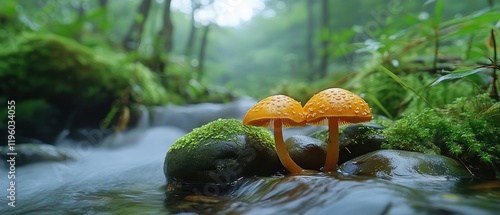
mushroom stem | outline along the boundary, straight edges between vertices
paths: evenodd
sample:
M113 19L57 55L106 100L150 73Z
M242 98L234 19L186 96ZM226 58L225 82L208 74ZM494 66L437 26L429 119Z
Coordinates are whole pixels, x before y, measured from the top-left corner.
M274 135L276 148L278 156L280 161L283 165L290 173L294 174L302 172L303 169L294 162L288 153L285 146L282 131L282 122L279 120L274 120Z
M339 137L338 133L339 127L339 119L337 118L328 118L329 136L328 142L327 151L325 162L323 169L323 172L330 172L335 170L336 169L339 158Z

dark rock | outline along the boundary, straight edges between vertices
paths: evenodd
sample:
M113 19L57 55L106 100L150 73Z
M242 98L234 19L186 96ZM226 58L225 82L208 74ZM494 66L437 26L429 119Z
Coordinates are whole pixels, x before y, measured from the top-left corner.
M343 163L354 158L365 154L374 151L381 149L381 145L386 139L378 134L379 129L380 130L384 128L381 125L373 123L365 123L361 124L354 124L346 126L342 126L340 129L339 140L339 164ZM327 142L328 138L328 130L324 130L311 134L310 136L317 139Z
M164 173L170 183L175 181L226 184L244 176L263 175L271 175L283 169L274 147L274 140L271 134L268 130L251 126L244 126L239 120L231 119L219 119L194 130L176 141L169 150L166 157L164 165Z
M378 150L358 157L346 162L339 166L339 171L345 175L351 175L375 177L391 180L439 180L458 179L471 177L471 175L461 163L451 158L439 155L433 155L415 152L395 150Z
M286 148L289 154L294 161L301 167L305 169L314 170L319 170L324 165L326 157L327 143L317 139L307 136L295 135L288 138L285 142Z
M10 156L6 154L9 152L13 152L17 153L15 160L15 164L19 166L38 162L49 161L62 161L74 159L74 155L70 151L60 148L56 146L45 144L37 144L29 143L27 144L16 144L14 150L10 151L8 146L4 146L0 147L0 152L2 160L6 160L10 159Z

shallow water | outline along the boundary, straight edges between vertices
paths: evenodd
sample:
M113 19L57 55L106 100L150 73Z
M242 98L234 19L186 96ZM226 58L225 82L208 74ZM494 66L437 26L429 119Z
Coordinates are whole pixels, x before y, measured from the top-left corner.
M473 191L464 188L471 185L467 182L454 183L450 181L441 183L444 187L434 191L434 186L419 186L414 183L414 188L396 184L380 179L353 177L342 177L337 175L317 174L307 175L278 177L272 178L268 177L260 178L244 179L221 196L208 201L201 197L193 195L172 201L170 207L173 212L184 212L207 213L220 212L224 214L274 214L278 213L289 214L330 214L334 212L338 214L495 214L500 207L500 196L498 191ZM183 206L173 206L174 202L179 205L184 204Z
M375 178L357 177L313 172L292 176L257 177L242 179L230 185L204 185L183 189L173 189L165 187L166 181L163 171L163 163L166 152L173 142L186 133L185 129L196 125L187 126L182 128L156 125L155 127L133 129L115 137L113 144L105 144L98 147L85 141L61 144L72 145L78 160L63 162L47 162L18 167L16 171L16 208L7 207L8 198L0 198L0 214L166 214L186 212L202 213L235 214L328 214L334 212L338 214L496 214L500 209L500 181L447 180L438 178L421 181L408 179L389 181ZM3 167L0 174L6 176L8 172ZM1 189L0 195L7 196L6 189ZM109 137L98 141L110 143ZM290 133L299 133L298 129ZM3 180L2 186L7 187Z

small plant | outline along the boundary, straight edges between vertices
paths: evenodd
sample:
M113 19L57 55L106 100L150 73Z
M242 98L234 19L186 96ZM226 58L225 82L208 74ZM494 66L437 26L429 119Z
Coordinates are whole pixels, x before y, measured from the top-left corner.
M470 169L475 170L475 169L484 170L484 167L489 167L499 178L500 158L500 136L497 135L500 131L500 103L494 103L492 99L486 94L482 94L472 98L460 98L451 104L442 109L432 109L428 108L419 113L411 113L389 125L383 132L388 141L382 145L383 148L392 149L398 149L421 152L431 154L440 154L452 157L457 158L466 164Z
M398 26L408 26L391 35L387 35L383 32L372 39L361 44L354 44L359 46L357 53L361 53L361 57L371 58L360 71L350 84L355 91L365 93L367 101L373 108L373 113L391 118L397 118L408 112L421 111L427 107L441 107L452 102L455 98L477 95L489 91L492 98L498 100L496 69L498 69L494 33L492 25L500 19L500 15L493 9L479 11L466 16L446 20L442 16L444 8L443 0L425 2L435 4L433 18L421 18L413 17L409 20L421 20L417 22L405 23L406 18L391 24ZM477 62L482 61L489 52L488 48L492 48L494 53L490 63L477 67ZM489 46L485 46L483 40L478 39L490 34ZM456 80L454 82L444 80Z

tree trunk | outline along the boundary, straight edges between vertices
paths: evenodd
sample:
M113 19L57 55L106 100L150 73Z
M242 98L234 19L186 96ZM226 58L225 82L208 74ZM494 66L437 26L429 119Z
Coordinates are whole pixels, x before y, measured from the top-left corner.
M84 2L80 2L77 7L77 21L75 21L79 26L79 31L75 32L74 33L73 37L74 37L76 41L81 41L82 37L83 29L83 25L85 14Z
M129 51L136 50L139 45L141 40L144 27L144 24L147 19L152 1L153 0L143 0L140 5L136 13L142 17L138 20L134 20L127 34L122 42L122 46L127 50Z
M309 0L306 2L307 6L307 15L308 19L307 28L307 36L306 40L307 46L307 58L308 72L307 72L309 80L313 81L315 69L314 66L314 49L313 45L314 37L314 18L313 6L314 0Z
M320 79L325 77L327 72L328 66L328 62L330 54L329 47L330 34L329 19L329 15L328 0L322 0L322 18L321 39L322 43L321 48L321 60L319 68L319 77Z
M166 53L170 53L172 51L173 47L173 25L171 17L171 0L166 0L165 3L166 4L164 9L163 20L163 26L161 31L160 32L160 36L162 37L164 50Z
M106 8L108 4L108 0L99 0L99 6L103 8Z
M201 8L201 4L195 0L191 0L191 22L189 35L186 44L184 53L187 58L191 57L192 52L194 45L194 39L196 35L195 19L194 15L197 9Z
M168 54L172 51L173 47L173 24L171 18L170 8L171 4L171 0L166 0L164 9L163 18L163 24L161 29L155 39L155 47L153 55L151 60L149 63L148 67L150 67L152 71L165 72L167 68L168 62L168 58L163 58L161 54Z
M200 80L203 78L204 74L204 67L205 59L206 49L208 38L209 32L211 25L212 24L209 24L205 26L203 31L201 43L199 52L199 56L198 75L198 80Z
M103 16L105 23L106 21L106 25L107 27L108 19L108 0L99 0L98 4L99 6L103 11Z

